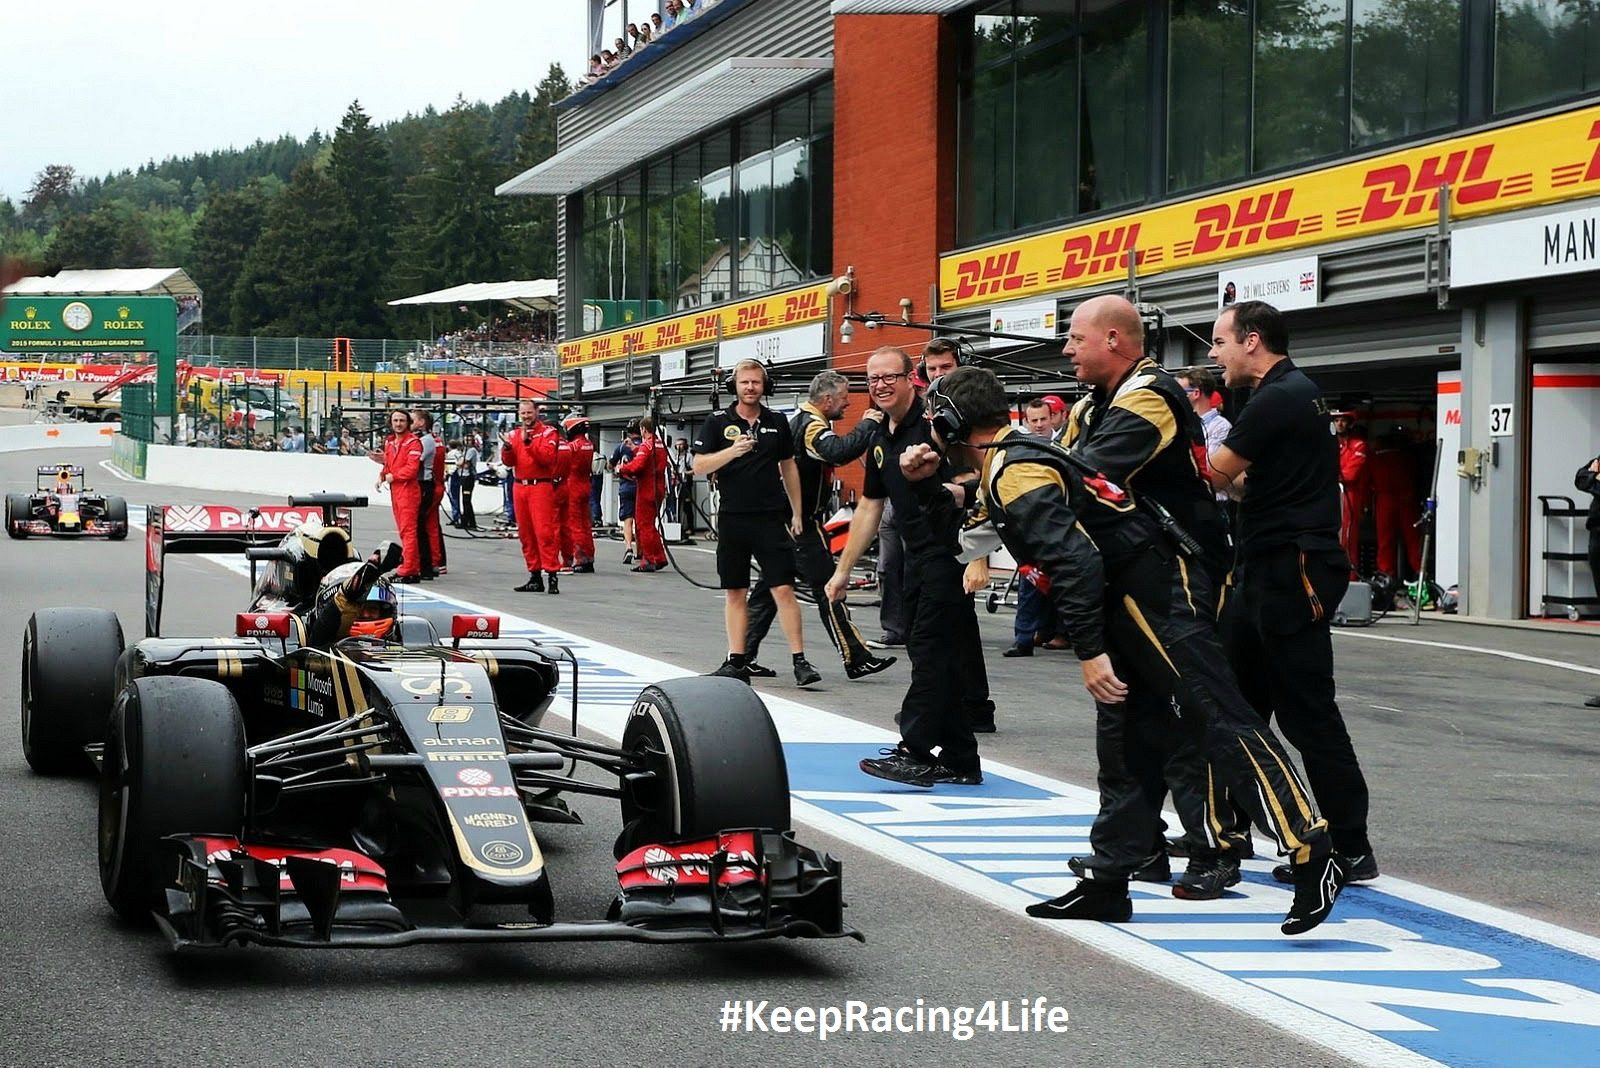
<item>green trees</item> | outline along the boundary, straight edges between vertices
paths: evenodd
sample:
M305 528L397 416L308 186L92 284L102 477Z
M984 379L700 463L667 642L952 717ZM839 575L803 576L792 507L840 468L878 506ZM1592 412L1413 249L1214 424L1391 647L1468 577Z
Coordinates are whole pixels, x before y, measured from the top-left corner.
M219 332L371 337L392 333L400 320L385 303L398 296L472 280L549 276L555 264L554 199L494 197L495 186L555 152L554 104L571 91L564 72L553 65L532 96L519 90L491 105L460 100L443 113L433 109L378 125L353 101L330 138L318 132L303 140L291 136L165 161L101 177L82 177L65 162L46 166L19 203L0 197L0 256L19 258L35 270L156 266L186 267L205 293L205 328Z

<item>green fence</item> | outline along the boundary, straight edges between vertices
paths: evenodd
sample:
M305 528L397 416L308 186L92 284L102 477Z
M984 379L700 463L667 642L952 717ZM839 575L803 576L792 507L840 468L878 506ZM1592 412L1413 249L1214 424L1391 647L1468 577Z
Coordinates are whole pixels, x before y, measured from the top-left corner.
M136 441L146 443L154 441L155 385L146 383L129 385L121 387L121 408L122 434Z

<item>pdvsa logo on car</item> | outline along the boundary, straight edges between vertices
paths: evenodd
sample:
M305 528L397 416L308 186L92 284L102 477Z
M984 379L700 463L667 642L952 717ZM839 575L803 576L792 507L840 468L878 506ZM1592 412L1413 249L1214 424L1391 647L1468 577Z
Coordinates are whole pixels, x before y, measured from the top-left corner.
M456 777L459 782L468 786L486 786L493 782L494 777L492 772L479 767L470 767L459 770Z

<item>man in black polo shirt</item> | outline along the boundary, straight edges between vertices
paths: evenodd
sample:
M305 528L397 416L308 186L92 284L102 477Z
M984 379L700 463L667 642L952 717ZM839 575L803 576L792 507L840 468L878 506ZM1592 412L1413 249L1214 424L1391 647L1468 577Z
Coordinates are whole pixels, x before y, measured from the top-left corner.
M711 674L751 680L745 646L748 617L747 599L751 576L750 561L754 557L777 608L779 622L791 649L796 685L807 686L820 681L821 675L805 658L800 611L793 590L796 567L794 540L804 527L793 438L788 422L762 405L768 373L758 360L741 360L733 368L735 404L708 417L692 447L694 474L702 478L716 473L720 496L717 537L718 580L725 593L725 622L729 652L726 661Z
M973 599L962 591L963 565L957 561L959 517L953 510L930 510L925 495L913 487L900 469L899 455L914 443L934 444L923 404L911 382L912 360L902 349L887 346L874 352L867 364L869 395L887 417L866 456L863 493L852 520L850 536L825 591L832 601L843 600L852 567L876 535L885 499L892 500L906 555L904 594L912 677L900 711L901 742L878 758L860 761L867 775L927 788L939 783L976 785L982 782L977 743L964 698L984 669ZM948 482L954 473L945 466L936 475L940 483Z
M1315 800L1329 823L1333 847L1339 858L1338 885L1375 878L1378 872L1367 830L1368 788L1335 699L1330 617L1347 587L1349 563L1341 546L1337 441L1328 431L1329 409L1315 385L1287 359L1288 337L1282 314L1271 305L1251 300L1225 308L1214 325L1211 358L1223 367L1228 388L1254 387L1254 394L1211 459L1211 483L1241 500L1238 557L1233 588L1224 602L1226 643L1242 690L1255 708L1269 719L1276 714L1283 737L1299 750ZM1280 865L1273 875L1283 882L1294 882L1303 872Z

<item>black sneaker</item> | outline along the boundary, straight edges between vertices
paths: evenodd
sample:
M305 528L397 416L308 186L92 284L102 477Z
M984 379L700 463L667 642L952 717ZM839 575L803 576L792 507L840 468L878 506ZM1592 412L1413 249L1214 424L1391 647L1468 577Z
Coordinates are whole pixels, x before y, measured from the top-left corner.
M872 647L880 649L905 646L906 642L904 636L893 635L885 633L875 640L868 640L866 644Z
M513 588L515 592L534 592L543 593L545 588L542 574L538 572L530 572L529 578L524 584Z
M1349 880L1349 869L1345 860L1336 853L1331 853L1303 865L1295 866L1293 870L1295 891L1292 904L1280 928L1284 935L1296 935L1308 932L1321 924L1331 913L1338 896Z
M977 769L966 772L959 771L947 767L941 764L935 764L936 772L933 778L934 784L945 784L970 786L981 785L983 781L981 770Z
M1171 878L1170 864L1163 854L1154 854L1141 862L1127 877L1133 881L1156 882L1168 882ZM1081 879L1091 879L1087 856L1072 856L1068 862L1069 869Z
M559 595L559 581L557 572L551 570L547 577L547 593L551 595Z
M803 656L793 661L793 669L796 685L803 687L810 686L822 681L822 674Z
M1369 853L1351 857L1341 857L1347 870L1346 883L1369 882L1377 878L1380 873L1373 854ZM1291 885L1295 882L1293 866L1287 864L1279 864L1272 869L1272 876L1277 882Z
M1220 898L1226 889L1241 882L1240 867L1238 861L1228 858L1216 857L1212 858L1191 858L1185 872L1172 886L1172 896L1187 900L1210 900Z
M1034 654L1034 648L1031 644L1014 644L1003 651L1002 656L1007 658L1026 657L1032 657Z
M846 669L847 677L852 680L863 678L883 671L897 662L897 657L891 656L880 658L873 658L850 665Z
M708 674L714 677L725 677L738 679L748 685L750 681L750 675L747 665L734 663L731 659L727 659L716 669Z
M631 550L625 550L622 561L623 564L627 564L633 562L635 558L635 553Z
M592 562L584 562L574 565L573 572L580 574L590 574L594 573L594 566Z
M1049 901L1035 903L1024 908L1028 915L1037 918L1064 920L1087 920L1105 922L1128 922L1132 916L1132 901L1128 894L1126 883L1118 880L1101 881L1084 879L1066 894Z
M748 659L745 665L745 669L748 675L753 678L776 678L778 672L758 663L753 659Z
M879 758L862 759L858 764L863 773L887 780L920 787L932 787L940 773L949 770L940 768L930 757L924 758L900 745L890 748L881 749Z

